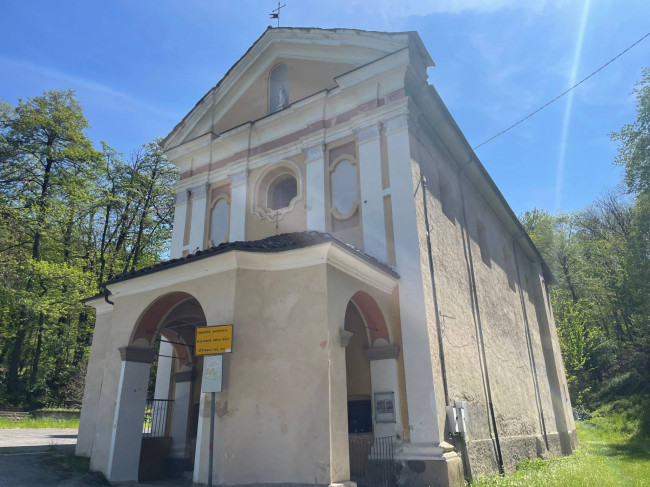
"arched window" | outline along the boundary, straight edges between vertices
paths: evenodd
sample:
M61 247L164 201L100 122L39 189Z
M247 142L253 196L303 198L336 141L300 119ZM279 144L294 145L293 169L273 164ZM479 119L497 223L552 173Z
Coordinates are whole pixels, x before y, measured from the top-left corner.
M210 228L209 235L212 246L216 246L220 244L228 241L229 231L230 205L227 199L222 197L218 199L212 208L210 216Z
M344 159L337 163L330 176L331 188L331 203L332 209L336 211L338 218L348 218L357 207L358 197L357 170L355 165L349 159Z
M268 165L256 178L252 198L252 209L260 218L275 222L283 219L286 214L293 211L298 201L302 199L301 169L297 164L291 161L281 161Z
M283 174L271 182L267 195L267 208L271 210L277 210L288 207L293 199L297 196L297 182L294 176L290 174Z
M280 63L273 67L269 75L269 115L289 106L289 92L288 69L286 64Z

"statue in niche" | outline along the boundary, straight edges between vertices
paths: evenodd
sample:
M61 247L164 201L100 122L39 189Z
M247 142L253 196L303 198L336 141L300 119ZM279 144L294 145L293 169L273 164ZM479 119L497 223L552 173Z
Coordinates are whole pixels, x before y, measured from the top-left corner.
M287 105L286 95L286 91L284 86L283 84L278 92L278 102L276 106L274 111L278 111L286 107Z

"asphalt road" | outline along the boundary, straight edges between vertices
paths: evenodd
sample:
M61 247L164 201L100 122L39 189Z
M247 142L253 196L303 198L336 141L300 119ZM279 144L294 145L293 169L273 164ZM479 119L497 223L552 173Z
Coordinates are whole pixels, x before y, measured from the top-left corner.
M45 486L78 487L103 486L108 485L100 478L92 474L82 474L71 471L69 458L72 454L71 450L65 451L55 451L32 453L8 453L0 454L0 487L36 487Z
M40 429L26 429L15 428L11 429L0 429L0 453L46 451L54 448L65 447L72 448L76 445L77 439L77 429L50 429L46 428Z

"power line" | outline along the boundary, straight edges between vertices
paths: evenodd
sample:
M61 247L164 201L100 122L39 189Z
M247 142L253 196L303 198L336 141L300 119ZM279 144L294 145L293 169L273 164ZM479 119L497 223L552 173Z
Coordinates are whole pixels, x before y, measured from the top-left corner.
M473 151L477 149L498 137L509 131L531 117L550 105L568 93L593 76L620 57L635 46L640 43L645 39L650 36L650 32L649 32L617 55L577 83L539 108L510 126L488 139L473 147Z

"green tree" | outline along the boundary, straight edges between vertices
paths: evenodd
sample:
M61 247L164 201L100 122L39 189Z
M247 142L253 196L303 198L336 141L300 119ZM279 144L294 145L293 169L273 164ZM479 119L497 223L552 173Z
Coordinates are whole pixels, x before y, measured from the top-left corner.
M85 132L88 126L80 105L71 91L52 91L32 99L20 100L15 107L0 103L0 367L8 369L8 374L0 376L0 401L41 403L45 401L63 402L79 395L83 382L80 375L87 357L94 324L93 313L79 301L99 291L101 283L119 274L153 264L164 254L170 237L173 206L173 186L177 176L177 169L169 163L156 142L144 145L127 159L104 143L102 152L95 150Z
M650 190L650 67L642 70L642 79L637 84L633 92L637 99L637 118L633 123L625 125L620 131L612 134L613 139L619 141L618 156L614 163L625 167L625 181L628 188L631 192L649 194Z
M31 254L23 264L28 268L41 261L45 239L51 238L49 231L56 227L53 221L66 192L78 185L83 185L83 181L92 171L98 155L84 131L89 126L72 91L50 91L39 97L19 101L12 116L2 121L2 164L0 172L0 184L6 196L5 203L9 209L17 212L17 217L25 226L24 238L31 244ZM38 369L44 319L44 311L36 308L30 298L43 297L47 292L47 284L41 279L35 279L36 273L26 272L23 287L26 293L13 320L18 324L9 363L7 390L10 395L18 392L18 376L23 349L30 323L36 318L38 325L35 361L32 368Z

